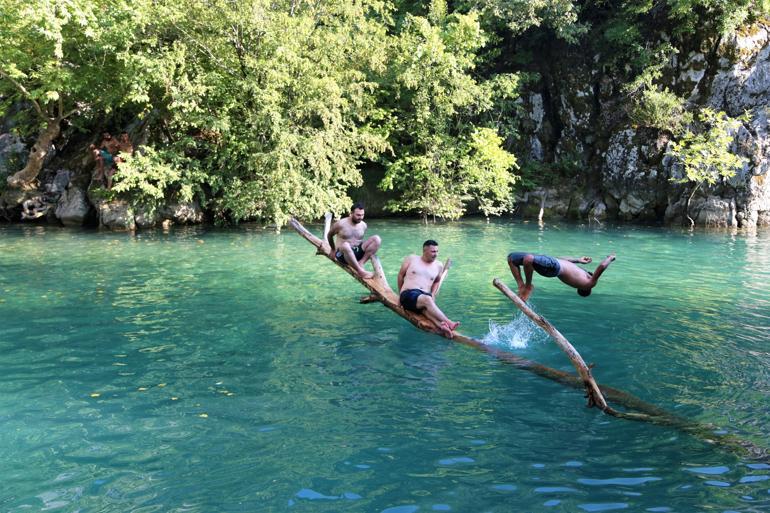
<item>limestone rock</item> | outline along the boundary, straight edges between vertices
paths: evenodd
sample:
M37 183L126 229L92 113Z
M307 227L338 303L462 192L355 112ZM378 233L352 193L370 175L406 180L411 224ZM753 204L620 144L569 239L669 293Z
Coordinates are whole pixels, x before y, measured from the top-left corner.
M8 133L0 134L0 179L4 182L9 175L16 172L22 168L27 159L28 150L20 138Z
M136 227L135 216L133 211L128 203L121 200L115 201L99 201L96 206L100 225L113 230L126 230L133 231Z
M669 177L664 168L663 162L668 141L666 136L654 130L639 131L630 128L613 134L610 140L608 149L605 153L601 174L603 188L617 206L616 215L625 220L656 220L659 211L665 209L666 191L669 184Z
M163 217L172 221L176 224L194 224L201 223L204 219L204 213L197 201L192 202L180 203L174 203L167 206L163 211Z
M55 212L56 218L65 226L83 226L92 209L87 197L85 191L77 187L69 187L59 197Z

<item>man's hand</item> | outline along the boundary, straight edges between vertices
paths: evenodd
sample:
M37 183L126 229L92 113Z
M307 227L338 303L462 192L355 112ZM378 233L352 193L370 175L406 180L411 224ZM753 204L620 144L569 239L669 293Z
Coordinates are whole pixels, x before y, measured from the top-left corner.
M588 256L583 256L578 259L578 263L585 264L591 263L592 262L592 258Z

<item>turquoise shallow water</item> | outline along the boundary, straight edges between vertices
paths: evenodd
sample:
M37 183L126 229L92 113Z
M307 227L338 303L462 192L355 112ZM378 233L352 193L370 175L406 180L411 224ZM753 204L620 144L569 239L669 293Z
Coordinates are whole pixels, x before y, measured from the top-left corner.
M292 231L197 228L132 235L4 225L0 235L0 510L84 512L423 512L770 511L770 465L745 459L673 429L614 419L586 407L582 394L507 365L481 352L420 332L378 304L359 305L362 288L346 274L313 254L311 246ZM461 331L545 364L570 371L570 364L552 342L517 315L512 304L490 285L495 275L512 284L504 256L513 249L601 258L613 250L618 256L590 298L583 299L557 281L536 277L532 306L554 323L594 367L596 379L675 412L770 447L770 232L743 233L531 224L471 221L442 225L370 220L370 232L383 236L382 262L393 284L402 257L430 237L439 240L442 256L455 260L438 301L450 316L464 322Z

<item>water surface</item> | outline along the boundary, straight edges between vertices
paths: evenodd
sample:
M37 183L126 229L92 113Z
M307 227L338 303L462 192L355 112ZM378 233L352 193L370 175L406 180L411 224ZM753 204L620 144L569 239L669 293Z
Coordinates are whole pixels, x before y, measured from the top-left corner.
M126 234L2 225L0 235L0 510L90 512L348 511L400 513L435 511L770 511L770 466L732 454L673 429L613 419L586 407L581 393L516 369L476 350L421 332L378 304L360 305L361 285L321 258L297 234L245 227L231 230L196 228ZM383 236L382 261L393 285L401 259L430 237L439 240L441 255L455 261L438 300L450 317L463 321L461 331L552 367L571 371L570 363L548 338L518 316L514 306L490 284L494 276L514 285L504 258L513 249L591 257L597 262L611 251L619 255L590 297L583 299L556 280L536 276L531 305L555 325L594 367L596 379L675 412L766 446L770 445L770 232L694 232L648 228L468 221L440 225L370 220L370 231Z

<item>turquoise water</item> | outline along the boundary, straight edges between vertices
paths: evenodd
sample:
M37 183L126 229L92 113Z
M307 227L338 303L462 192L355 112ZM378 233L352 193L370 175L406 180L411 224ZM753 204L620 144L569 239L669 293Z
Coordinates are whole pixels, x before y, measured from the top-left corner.
M770 511L770 465L737 456L675 429L615 419L587 407L581 393L512 367L474 349L420 332L379 304L360 305L361 285L315 254L311 246L292 231L196 228L133 235L4 225L0 235L0 510L83 512L425 512ZM596 262L613 250L618 256L590 298L583 299L557 281L536 277L531 305L560 329L594 367L596 380L767 447L770 443L770 233L691 232L674 230L471 221L442 225L370 220L370 232L383 236L382 261L393 284L402 256L419 250L422 240L433 237L455 262L438 300L447 314L463 322L460 331L555 368L572 370L567 358L490 284L496 275L513 284L504 256L513 249L593 257Z

